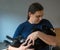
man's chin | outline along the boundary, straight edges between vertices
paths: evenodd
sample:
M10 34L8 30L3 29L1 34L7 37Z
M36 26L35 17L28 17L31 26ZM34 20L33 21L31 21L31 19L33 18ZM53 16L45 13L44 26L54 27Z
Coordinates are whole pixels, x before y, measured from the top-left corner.
M40 22L35 22L35 24L38 24Z

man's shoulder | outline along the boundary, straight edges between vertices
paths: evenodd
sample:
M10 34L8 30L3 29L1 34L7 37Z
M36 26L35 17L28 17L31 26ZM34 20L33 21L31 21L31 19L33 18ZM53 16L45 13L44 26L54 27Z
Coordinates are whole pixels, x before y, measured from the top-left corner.
M19 27L22 27L28 22L26 21L21 23L20 22Z
M27 23L27 21L24 22L19 25L23 25Z

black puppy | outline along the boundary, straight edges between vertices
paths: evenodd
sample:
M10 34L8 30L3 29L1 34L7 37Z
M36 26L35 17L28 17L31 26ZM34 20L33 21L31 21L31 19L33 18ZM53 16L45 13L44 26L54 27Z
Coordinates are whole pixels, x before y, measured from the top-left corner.
M14 46L12 47L17 47L18 48L21 44L25 42L26 38L25 40L21 35L15 38L12 38L8 36L6 36L8 39L12 41L13 42L10 42L6 40L3 41L9 45ZM44 43L41 39L37 38L35 41L34 47L33 45L28 48L35 48L33 49L38 50L48 45L49 44ZM32 32L39 31L43 32L50 35L54 35L55 36L56 35L55 32L54 33L51 29L50 31L50 27L49 29L46 25L43 25L42 30L37 28L33 28L32 31ZM29 40L28 40L26 44L24 45L26 46ZM31 42L32 44L32 41Z

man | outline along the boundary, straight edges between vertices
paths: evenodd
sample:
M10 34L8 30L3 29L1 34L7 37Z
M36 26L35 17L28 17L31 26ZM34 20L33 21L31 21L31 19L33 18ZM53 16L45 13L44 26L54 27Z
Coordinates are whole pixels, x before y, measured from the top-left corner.
M28 46L32 40L32 45L34 45L35 44L35 41L36 39L39 38L39 46L38 46L39 48L37 48L35 47L36 49L35 50L49 50L49 47L47 46L52 45L52 46L56 46L55 37L56 35L51 35L49 33L48 34L38 30L34 32L32 32L33 28L37 28L41 30L43 29L42 27L43 27L43 25L46 25L48 28L50 28L51 30L54 30L52 24L47 19L43 19L43 15L44 15L44 9L42 5L38 3L34 3L30 5L29 9L28 9L28 18L27 21L24 22L24 23L21 24L18 27L14 35L13 38L18 37L20 34L22 37L26 38L26 41L25 42L27 42L28 41ZM34 50L34 48L31 49L30 50ZM21 46L19 48L21 48ZM29 40L29 41L28 40ZM15 48L16 49L16 48ZM28 49L29 49L29 48ZM25 50L25 49L24 50ZM27 50L27 49L26 50Z

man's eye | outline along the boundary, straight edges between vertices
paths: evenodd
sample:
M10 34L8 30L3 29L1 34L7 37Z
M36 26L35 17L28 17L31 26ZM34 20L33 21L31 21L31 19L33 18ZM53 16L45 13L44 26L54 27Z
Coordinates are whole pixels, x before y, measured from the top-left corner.
M38 18L43 16L36 16Z

